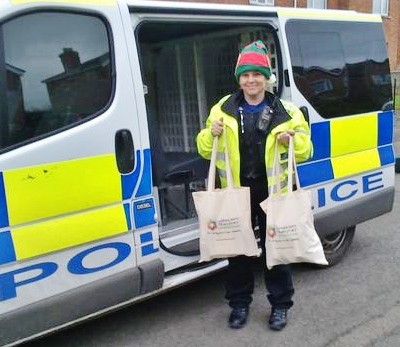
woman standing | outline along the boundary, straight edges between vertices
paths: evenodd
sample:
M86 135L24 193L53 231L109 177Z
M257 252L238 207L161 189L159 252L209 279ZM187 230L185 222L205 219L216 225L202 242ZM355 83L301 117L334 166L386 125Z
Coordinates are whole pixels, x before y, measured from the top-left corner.
M214 137L223 135L224 128L235 186L249 186L250 190L253 228L258 224L260 232L263 266L267 296L272 308L269 320L269 327L274 330L281 330L286 326L288 309L294 304L292 299L294 292L290 265L275 266L269 271L266 266L265 249L265 239L266 217L259 204L268 197L268 186L279 183L267 178L272 170L276 140L280 156L280 165L287 165L287 148L290 136L293 136L296 160L303 161L310 157L312 150L309 127L301 111L291 103L285 102L266 90L267 83L275 83L275 77L272 73L267 48L260 40L245 46L238 58L235 73L240 88L237 92L221 99L211 110L204 129L198 134L197 143L199 154L205 158L210 159ZM236 329L241 328L246 324L254 287L254 275L252 269L252 258L245 256L229 257L226 285L226 297L232 310L228 322L230 327ZM222 186L226 185L225 163L223 159L224 141L219 140L217 166ZM283 171L280 183L283 187L287 177L287 170Z

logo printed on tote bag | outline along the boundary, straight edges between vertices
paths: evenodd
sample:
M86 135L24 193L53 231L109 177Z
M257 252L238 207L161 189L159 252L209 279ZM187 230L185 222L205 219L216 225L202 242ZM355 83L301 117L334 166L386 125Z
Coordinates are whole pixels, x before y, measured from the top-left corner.
M276 235L276 231L274 226L269 226L268 231L267 229L267 234L269 238L273 239Z
M218 221L210 220L207 224L207 228L210 233L231 233L240 232L241 230L241 224L239 218L235 217L235 218L224 219L216 220Z
M240 232L241 230L241 224L239 218L235 217L234 218L230 218L222 219L217 221L217 225L220 230L221 233L231 233Z
M217 225L215 221L209 221L207 225L208 229L212 231L214 231L217 227Z
M276 242L282 242L293 241L298 240L299 237L296 225L289 225L280 227L275 225L273 226L268 226L267 229L267 235L270 240Z

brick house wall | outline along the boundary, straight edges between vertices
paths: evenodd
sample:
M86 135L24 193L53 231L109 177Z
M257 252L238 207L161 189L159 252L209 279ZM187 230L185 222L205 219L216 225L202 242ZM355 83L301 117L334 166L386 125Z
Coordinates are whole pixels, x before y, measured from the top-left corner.
M400 25L400 0L390 0L389 7L389 14L387 17L383 17L383 20L389 55L391 70L393 74L397 75L398 80L400 77L400 35L399 31Z
M389 14L387 17L383 17L383 21L386 41L387 42L390 65L392 73L400 78L400 30L399 32L400 24L400 0L389 0ZM354 10L359 12L372 13L372 0L327 0L327 5L328 9ZM298 8L307 8L307 0L275 0L275 6L288 7L294 7L295 3ZM242 4L248 5L250 0L184 0L190 2L217 3Z

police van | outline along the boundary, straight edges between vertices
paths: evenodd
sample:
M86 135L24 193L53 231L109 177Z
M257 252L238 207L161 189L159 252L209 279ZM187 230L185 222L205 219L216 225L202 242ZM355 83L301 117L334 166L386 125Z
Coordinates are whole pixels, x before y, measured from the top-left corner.
M346 11L128 0L1 0L0 8L0 345L16 344L162 292L224 268L228 262L221 260L199 265L199 231L191 193L205 189L208 163L197 155L195 137L204 124L211 105L237 88L233 72L239 49L249 42L260 38L267 45L277 81L272 90L280 97L291 101L301 108L310 125L314 147L313 157L298 167L301 186L312 191L315 224L330 263L338 262L351 244L357 224L391 211L394 198L393 110L385 106L392 100L391 80L382 23L379 16Z

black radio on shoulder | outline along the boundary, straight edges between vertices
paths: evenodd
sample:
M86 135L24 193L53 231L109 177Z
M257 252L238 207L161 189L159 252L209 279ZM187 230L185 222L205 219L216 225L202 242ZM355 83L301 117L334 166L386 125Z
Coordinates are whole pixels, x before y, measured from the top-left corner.
M274 109L268 106L265 106L260 115L257 124L257 129L264 134L266 134L268 131L272 118L274 114Z

